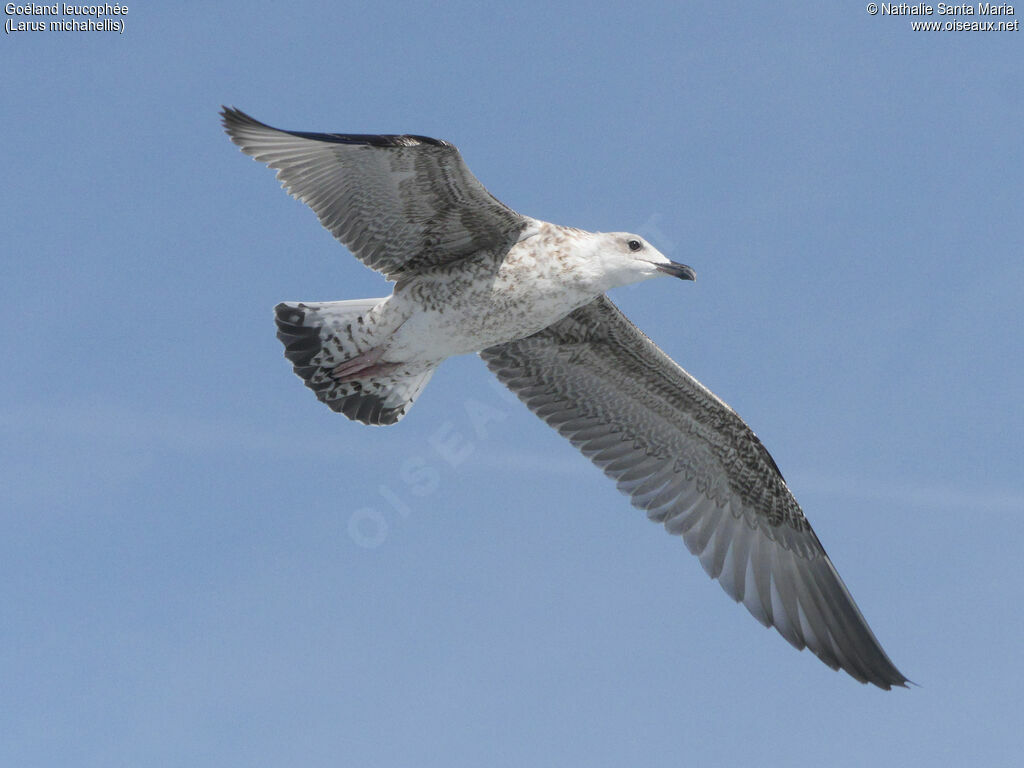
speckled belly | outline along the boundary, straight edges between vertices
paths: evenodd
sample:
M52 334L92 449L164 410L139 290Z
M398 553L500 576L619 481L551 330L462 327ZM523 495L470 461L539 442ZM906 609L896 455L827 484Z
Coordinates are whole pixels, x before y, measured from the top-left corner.
M461 282L440 281L412 286L413 290L398 290L390 300L391 309L407 317L392 336L384 359L398 361L421 360L439 360L450 356L477 352L485 348L536 333L597 296L556 265L540 272L528 260L509 259L488 279L472 279Z

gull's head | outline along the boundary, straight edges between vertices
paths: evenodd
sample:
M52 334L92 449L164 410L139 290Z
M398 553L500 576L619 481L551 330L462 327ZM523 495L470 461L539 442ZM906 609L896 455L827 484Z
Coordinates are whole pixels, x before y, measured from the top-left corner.
M661 253L643 238L633 233L597 233L594 245L594 263L601 271L604 290L666 275L686 280L696 280L696 273L691 267L670 260Z

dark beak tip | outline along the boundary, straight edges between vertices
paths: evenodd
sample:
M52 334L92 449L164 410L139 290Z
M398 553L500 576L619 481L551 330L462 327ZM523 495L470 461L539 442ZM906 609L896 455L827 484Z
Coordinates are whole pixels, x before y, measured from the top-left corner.
M657 265L657 268L665 274L685 280L696 281L696 271L690 266L674 262Z

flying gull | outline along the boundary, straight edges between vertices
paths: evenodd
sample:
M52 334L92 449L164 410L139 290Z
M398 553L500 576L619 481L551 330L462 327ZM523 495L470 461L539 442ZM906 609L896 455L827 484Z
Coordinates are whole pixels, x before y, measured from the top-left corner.
M648 517L680 536L710 576L765 626L772 626L797 649L809 648L827 665L884 689L907 684L873 634L763 444L736 413L668 357L603 295L609 289L665 275L694 281L695 271L664 256L640 236L626 233L592 233L519 215L492 196L471 173L456 148L448 142L415 135L324 134L274 129L233 108L222 109L225 131L243 152L273 168L286 190L312 208L322 224L361 261L396 284L389 297L332 302L284 302L275 307L278 336L296 373L330 409L368 425L389 425L400 421L444 358L477 352L502 383L609 476Z

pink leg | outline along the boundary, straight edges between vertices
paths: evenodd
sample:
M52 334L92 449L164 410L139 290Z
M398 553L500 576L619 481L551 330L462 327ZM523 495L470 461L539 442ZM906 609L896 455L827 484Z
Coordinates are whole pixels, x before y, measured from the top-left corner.
M362 353L336 366L331 372L331 377L340 382L356 379L365 378L389 372L395 368L398 364L390 363L384 363L377 365L377 361L383 354L385 348L377 347Z

